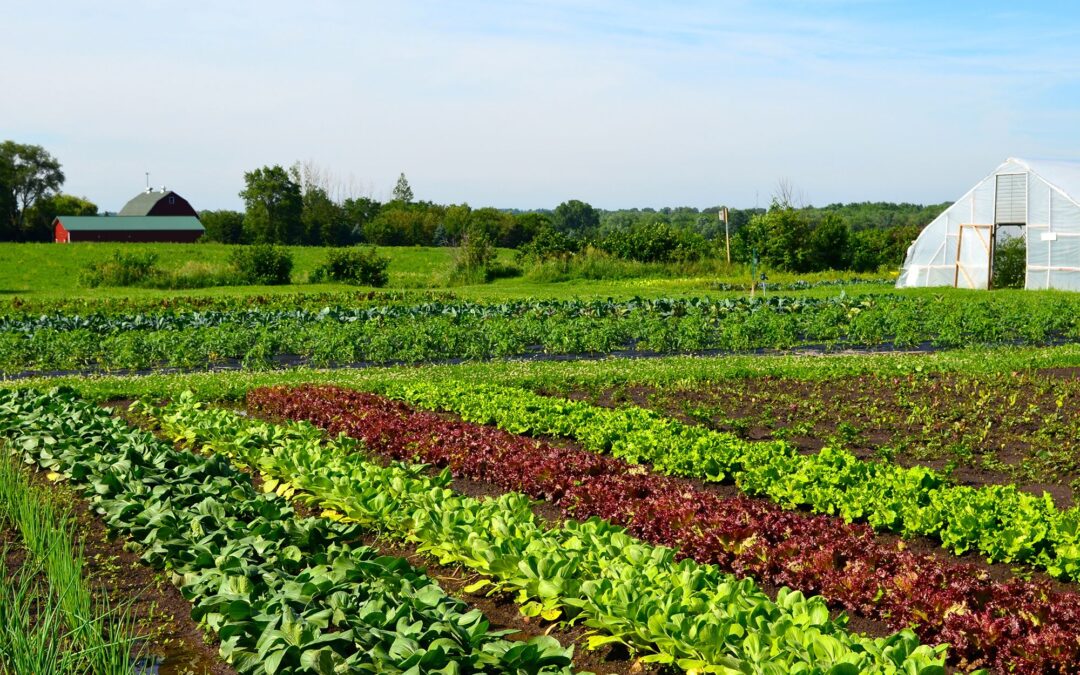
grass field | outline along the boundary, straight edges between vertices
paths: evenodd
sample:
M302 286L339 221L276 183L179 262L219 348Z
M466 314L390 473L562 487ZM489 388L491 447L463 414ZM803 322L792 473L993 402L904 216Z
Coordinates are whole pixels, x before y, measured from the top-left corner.
M293 255L293 284L286 286L233 286L178 291L137 288L84 288L78 284L79 272L89 264L108 259L115 252L156 254L162 269L177 269L191 261L225 265L232 246L220 244L144 244L81 243L73 245L0 243L0 302L4 298L116 297L235 296L350 290L356 287L335 283L310 284L305 282L309 273L324 261L330 249L322 247L289 247ZM455 286L451 290L462 298L492 300L508 298L642 297L742 294L738 291L716 291L711 288L719 282L749 289L749 271L733 265L729 274L713 276L669 277L658 270L656 276L616 279L574 279L553 283L538 283L519 277L498 279L488 284ZM447 248L423 247L383 247L378 250L391 259L389 289L447 290L445 279L453 263L454 250ZM792 282L797 279L811 282L837 278L837 273L800 274L771 274L770 283ZM497 253L502 263L513 263L514 250L501 248ZM882 290L888 286L851 287L850 292L861 292L869 289ZM806 291L815 294L832 294L836 289L825 288ZM857 275L843 274L848 277L882 278L880 274Z

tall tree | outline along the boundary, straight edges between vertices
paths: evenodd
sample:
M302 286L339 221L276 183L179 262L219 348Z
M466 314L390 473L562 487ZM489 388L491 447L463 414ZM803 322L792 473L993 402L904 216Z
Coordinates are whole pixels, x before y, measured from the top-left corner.
M600 221L599 212L589 204L576 199L564 202L557 206L552 217L552 225L555 230L572 237L579 238L589 236L598 229Z
M58 191L65 179L59 162L39 145L21 144L8 140L0 144L0 207L4 220L5 238L14 239L24 232L26 213L38 200Z
M300 186L282 166L276 165L271 167L263 167L244 174L245 189L238 194L245 202L244 228L248 239L254 243L301 244L303 201Z
M323 188L307 185L303 195L303 205L302 220L304 228L304 243L311 245L335 246L348 244L351 235L351 231L344 208L332 200Z
M399 176L393 192L393 200L408 203L412 202L414 198L413 192L403 172Z

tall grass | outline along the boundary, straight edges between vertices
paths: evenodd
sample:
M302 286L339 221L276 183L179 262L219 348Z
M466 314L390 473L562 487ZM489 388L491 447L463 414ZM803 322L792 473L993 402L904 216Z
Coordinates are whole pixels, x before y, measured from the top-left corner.
M737 273L741 266L729 264L716 258L708 258L691 262L649 263L622 259L595 248L590 248L573 255L543 260L527 266L523 277L528 281L539 283L563 282L577 279L600 280L616 280L652 277L685 277L730 276Z
M32 486L24 473L11 459L0 458L0 525L18 530L27 553L23 566L13 572L7 568L7 549L0 563L0 580L4 581L0 594L0 673L128 675L132 672L132 648L136 639L133 621L126 607L113 608L103 594L96 599L86 580L83 550L76 542L72 514L46 491Z

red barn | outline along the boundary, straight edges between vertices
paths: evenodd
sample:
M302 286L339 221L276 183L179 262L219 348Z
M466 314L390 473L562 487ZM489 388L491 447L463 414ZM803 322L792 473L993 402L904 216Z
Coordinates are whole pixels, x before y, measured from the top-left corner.
M165 242L192 243L202 235L204 230L193 207L182 197L163 188L158 192L149 189L130 200L117 215L93 216L58 216L53 223L55 243L66 243L86 241L105 242Z

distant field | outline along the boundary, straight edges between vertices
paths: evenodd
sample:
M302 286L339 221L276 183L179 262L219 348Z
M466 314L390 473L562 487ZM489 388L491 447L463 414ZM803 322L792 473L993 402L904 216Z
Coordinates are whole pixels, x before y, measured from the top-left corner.
M122 297L229 296L346 290L356 288L336 283L306 284L307 275L325 260L329 247L289 247L294 256L293 284L286 286L240 286L185 290L165 290L134 288L83 288L78 283L80 271L90 263L108 259L115 251L157 254L159 267L175 270L190 261L225 265L232 247L224 244L144 244L82 243L69 245L0 243L0 302L15 297L42 299L61 297ZM503 278L487 284L454 287L449 290L464 298L495 300L505 298L642 297L742 294L747 291L715 291L716 284L748 289L750 284L749 273L735 266L729 275L680 277L660 276L626 279L576 279L554 283L539 283L520 278ZM389 289L446 290L445 274L453 264L453 249L434 247L381 247L378 251L391 259ZM836 278L837 272L802 275L771 275L770 283L782 283L803 280L812 282ZM499 261L513 263L514 250L499 249ZM868 287L849 287L848 292L861 292L868 289L883 290L887 286L875 285ZM836 293L835 287L808 291L815 294Z

